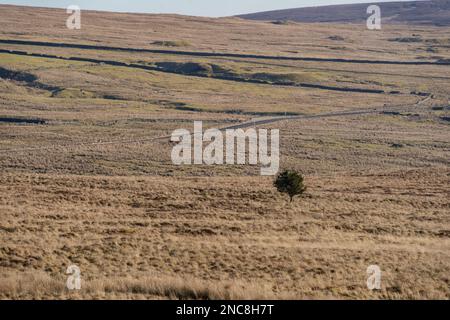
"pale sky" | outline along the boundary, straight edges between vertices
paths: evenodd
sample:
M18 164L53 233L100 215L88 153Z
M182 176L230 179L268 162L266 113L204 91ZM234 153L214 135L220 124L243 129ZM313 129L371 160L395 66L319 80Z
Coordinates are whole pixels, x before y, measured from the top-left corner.
M337 4L354 3L363 3L372 2L369 0L268 0L121 0L49 0L16 0L4 1L0 0L0 4L28 5L32 6L49 7L66 8L70 5L78 5L82 9L87 9L109 11L131 12L154 13L175 13L188 15L216 17L233 15L280 9ZM393 0L376 0L373 2L387 2Z

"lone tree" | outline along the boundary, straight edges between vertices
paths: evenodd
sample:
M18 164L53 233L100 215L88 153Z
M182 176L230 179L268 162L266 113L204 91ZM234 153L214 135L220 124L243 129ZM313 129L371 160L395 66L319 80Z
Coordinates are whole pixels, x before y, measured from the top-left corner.
M294 196L298 195L302 195L307 189L304 185L304 180L303 176L299 173L295 171L291 170L286 170L279 174L274 182L274 185L280 193L287 193L290 198L290 202L294 201L293 200Z

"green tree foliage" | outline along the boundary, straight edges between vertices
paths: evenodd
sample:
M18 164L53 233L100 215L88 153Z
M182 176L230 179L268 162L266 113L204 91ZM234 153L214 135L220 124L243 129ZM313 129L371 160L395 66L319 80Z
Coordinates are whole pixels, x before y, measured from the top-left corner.
M290 198L290 202L292 202L294 197L298 195L302 195L307 189L304 183L304 177L299 173L295 171L291 170L286 170L279 174L274 182L274 185L280 193L284 193L288 194Z

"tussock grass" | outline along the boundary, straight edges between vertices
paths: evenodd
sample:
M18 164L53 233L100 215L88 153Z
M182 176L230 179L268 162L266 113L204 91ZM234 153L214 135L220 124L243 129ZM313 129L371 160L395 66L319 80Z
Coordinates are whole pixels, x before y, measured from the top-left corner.
M117 295L123 294L129 296L143 296L158 299L203 300L255 300L274 299L275 297L270 291L257 285L238 281L205 281L190 277L177 277L164 275L144 276L139 278L125 277L113 277L106 279L82 280L82 289L73 291L68 290L65 283L66 279L60 276L55 278L41 271L19 275L15 274L2 274L0 281L0 297L14 299L22 297L37 298L56 298L71 295L75 297L80 296L103 296L112 294ZM286 299L294 295L285 294L278 297Z
M201 56L13 45L1 44L4 49L152 66L159 65L176 73L84 62L0 54L0 69L37 77L38 81L61 90L45 90L27 85L26 78L3 71L0 87L0 137L0 299L87 299L282 299L286 298L389 299L446 299L450 298L448 272L450 264L448 176L450 153L447 108L432 111L432 105L447 106L450 93L448 66L383 65ZM60 14L51 9L1 6L2 38L101 45L123 48L152 48L188 45L175 39L189 39L189 50L174 50L258 55L405 61L447 61L448 29L422 26L413 31L422 41L387 41L391 39L412 37L411 26L385 26L380 34L346 25L256 22L239 19L125 14L86 11L83 15L83 34L64 29ZM168 140L149 142L149 138L168 135L180 127L192 130L193 120L204 120L204 128L216 128L265 116L325 113L417 104L416 91L431 92L434 97L411 113L322 118L274 123L260 128L280 130L281 168L304 171L308 193L291 204L273 188L273 178L260 176L258 166L173 166L170 157L172 145ZM377 95L269 85L273 82L316 82L323 85L393 91L399 94ZM70 293L65 287L65 265L78 264L82 273L82 291ZM367 291L367 266L378 263L382 270L382 291ZM149 44L148 33L135 30L151 30L152 38L171 40ZM243 82L239 79L258 79L266 84ZM45 123L33 123L32 119L45 119ZM114 144L95 144L114 140Z

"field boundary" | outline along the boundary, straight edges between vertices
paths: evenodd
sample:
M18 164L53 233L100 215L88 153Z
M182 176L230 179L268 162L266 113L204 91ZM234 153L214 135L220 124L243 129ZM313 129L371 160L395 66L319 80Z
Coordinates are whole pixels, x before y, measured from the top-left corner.
M181 55L204 57L219 57L244 58L270 60L286 60L312 62L323 62L346 63L373 64L406 65L431 65L450 66L450 61L410 61L380 60L358 59L330 58L304 57L280 56L245 54L240 54L213 52L187 51L167 50L157 49L129 48L119 47L69 43L60 43L36 41L24 40L18 40L0 39L0 44L22 45L46 47L69 48L92 50L117 51L134 52L160 54Z

